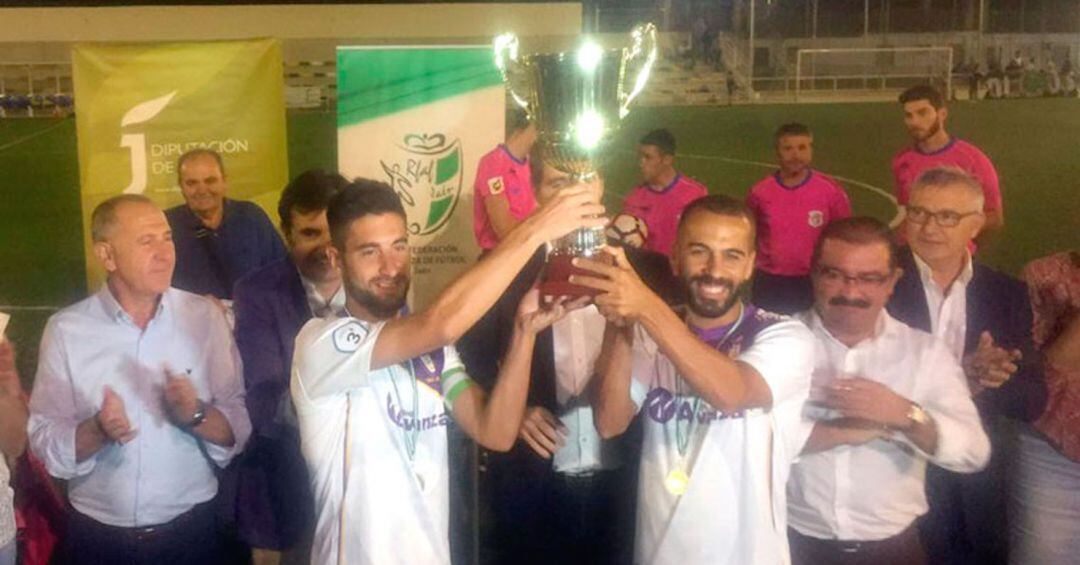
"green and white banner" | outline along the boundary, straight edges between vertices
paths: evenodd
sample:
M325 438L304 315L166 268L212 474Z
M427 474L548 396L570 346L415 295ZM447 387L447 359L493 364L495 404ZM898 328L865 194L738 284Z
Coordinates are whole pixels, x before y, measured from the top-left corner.
M79 102L76 118L84 232L89 288L94 288L103 275L92 255L88 221L93 208L104 199L123 193L147 195L164 208L183 203L177 181L176 160L182 153L195 148L209 147L222 155L229 184L228 197L255 201L274 218L278 195L287 181L288 171L281 46L275 39L197 43L110 44L77 44L72 49L74 93Z
M412 303L416 309L424 306L444 287L475 260L479 252L473 233L473 185L478 159L503 140L505 91L490 47L372 48L340 47L337 52L338 84L338 140L339 170L348 178L363 177L386 181L396 190L406 208L412 253Z

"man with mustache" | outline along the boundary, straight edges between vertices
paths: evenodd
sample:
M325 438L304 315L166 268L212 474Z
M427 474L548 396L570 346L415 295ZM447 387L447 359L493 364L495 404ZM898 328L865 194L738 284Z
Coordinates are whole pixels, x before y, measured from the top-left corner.
M329 250L332 265L340 270L346 294L347 317L312 319L299 331L293 363L291 389L315 500L316 521L312 563L361 565L450 564L447 426L451 417L482 446L505 452L516 440L525 408L529 366L536 335L566 312L565 300L558 299L546 309L539 306L539 292L533 289L521 301L497 383L488 394L467 376L452 344L489 309L540 245L580 227L601 227L605 222L595 195L583 187L570 187L527 218L478 263L445 288L425 310L414 314L403 313L410 280L411 257L404 208L391 186L362 178L346 187L331 200L327 214L332 244Z
M788 522L793 564L914 565L927 562L915 522L928 508L923 486L928 461L962 474L979 470L988 462L990 448L958 362L940 339L895 320L884 309L901 274L890 229L873 218L855 217L832 222L823 232L813 251L814 307L799 316L816 337L811 401L803 412L812 431L788 483Z
M986 220L978 243L987 243L992 235L1004 227L1002 198L997 173L991 161L979 148L968 142L951 136L944 127L948 112L943 95L930 85L918 85L908 89L900 95L899 101L902 106L905 126L914 143L897 154L892 161L896 197L900 207L908 204L912 183L923 171L937 166L948 165L959 167L978 179L984 193L983 212Z
M240 461L236 505L237 525L241 539L252 547L255 565L280 562L282 557L307 562L303 549L295 546L313 525L308 480L299 446L297 425L288 390L295 338L304 324L313 317L334 317L344 314L345 298L340 272L331 265L328 251L331 243L327 215L328 202L349 182L338 174L309 169L292 180L280 194L278 212L289 255L249 274L237 282L234 291L236 326L234 333L243 362L247 407L252 420L253 437Z
M688 309L674 312L639 279L619 249L611 249L616 265L579 258L575 263L597 276L574 276L571 281L600 291L594 302L608 320L593 399L597 429L603 438L620 434L639 411L643 412L644 437L640 465L634 564L774 564L788 561L784 487L792 460L801 450L808 431L801 423L801 409L809 393L813 340L802 323L755 308L739 299L754 267L754 224L752 214L741 202L718 194L695 200L682 212L672 266L688 290Z
M755 274L752 285L753 304L771 311L787 314L803 311L811 306L813 297L810 279L810 255L819 234L830 221L851 216L851 205L845 190L830 177L810 167L813 157L813 137L808 127L797 122L781 125L773 136L779 169L752 187L747 198L747 205L754 213L758 230Z
M977 179L958 167L941 166L924 171L912 184L904 233L910 247L900 251L901 275L887 309L896 319L941 338L964 369L971 392L993 446L993 457L984 472L961 475L934 465L927 471L927 493L931 511L919 521L924 544L932 563L989 565L1007 562L1005 482L1016 422L1031 422L1040 416L1047 400L1040 360L1032 340L1032 313L1025 284L973 260L968 246L984 226L984 192Z
M173 284L176 288L230 302L235 282L251 271L285 257L286 253L280 237L265 213L254 203L226 198L228 184L222 157L211 149L200 148L189 151L178 158L177 165L179 187L185 203L167 210L166 216L172 229L176 253L176 267Z

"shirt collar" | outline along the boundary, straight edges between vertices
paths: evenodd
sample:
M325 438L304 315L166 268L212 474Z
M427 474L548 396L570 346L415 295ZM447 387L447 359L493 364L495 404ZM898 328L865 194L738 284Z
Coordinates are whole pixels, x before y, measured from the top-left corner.
M111 320L132 322L132 318L123 308L113 294L107 282L102 284L101 288L98 292L97 295L106 314ZM170 288L160 296L158 302L153 319L155 319L163 312Z
M913 257L922 283L925 289L931 285L935 288L939 288L936 282L933 280L931 267L916 253L912 252ZM973 262L970 252L966 252L966 257L964 266L961 272L953 284L959 286L959 288L964 289L970 281L973 275Z
M528 157L521 159L516 158L505 144L500 144L500 148L505 152L506 156L510 159L515 163L519 165L523 165L527 163Z
M344 284L339 285L337 290L332 297L328 300L318 292L315 284L300 273L300 277L305 293L308 304L312 311L313 315L319 316L316 307L317 305L319 311L329 306L330 312L333 316L340 317L347 315L345 304L345 299Z
M816 309L812 307L803 314L802 318L804 322L817 337L845 350L854 348L848 346L839 340L828 330ZM880 312L871 336L858 343L853 347L858 347L866 343L875 341L883 337L891 328L894 323L898 323L888 313L883 307Z
M649 190L656 193L661 194L668 192L678 184L682 178L681 172L676 172L676 174L672 181L665 186L661 188L656 188L649 184L645 182L645 187Z

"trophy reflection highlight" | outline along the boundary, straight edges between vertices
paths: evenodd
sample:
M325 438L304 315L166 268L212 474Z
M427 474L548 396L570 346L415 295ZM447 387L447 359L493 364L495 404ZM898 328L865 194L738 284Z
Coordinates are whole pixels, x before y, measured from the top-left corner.
M510 33L497 36L494 44L496 65L502 73L511 97L528 115L537 128L539 156L544 163L571 175L575 180L590 181L596 178L608 145L623 119L628 115L630 104L644 89L657 56L657 32L652 23L634 28L630 46L622 49L606 49L586 38L571 52L519 55L517 37ZM582 228L552 242L541 286L541 293L546 296L579 296L596 291L568 283L568 276L580 271L570 265L573 257L595 257L605 243L604 228Z

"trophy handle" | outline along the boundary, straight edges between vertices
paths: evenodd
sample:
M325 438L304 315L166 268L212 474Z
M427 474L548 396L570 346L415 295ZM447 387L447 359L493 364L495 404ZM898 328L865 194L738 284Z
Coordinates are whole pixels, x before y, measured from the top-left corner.
M518 51L519 43L517 36L512 33L505 33L495 37L494 44L495 63L502 75L512 99L532 120L532 109L527 99L522 97L519 92L527 90L526 81L526 71L523 64L519 59Z
M620 107L620 118L625 118L629 112L629 106L632 102L642 91L647 83L658 53L657 34L655 26L651 23L635 27L631 34L633 42L629 49L624 50L623 60L625 71L623 82L628 76L633 76L633 85L628 93L625 85L620 85L621 102Z

